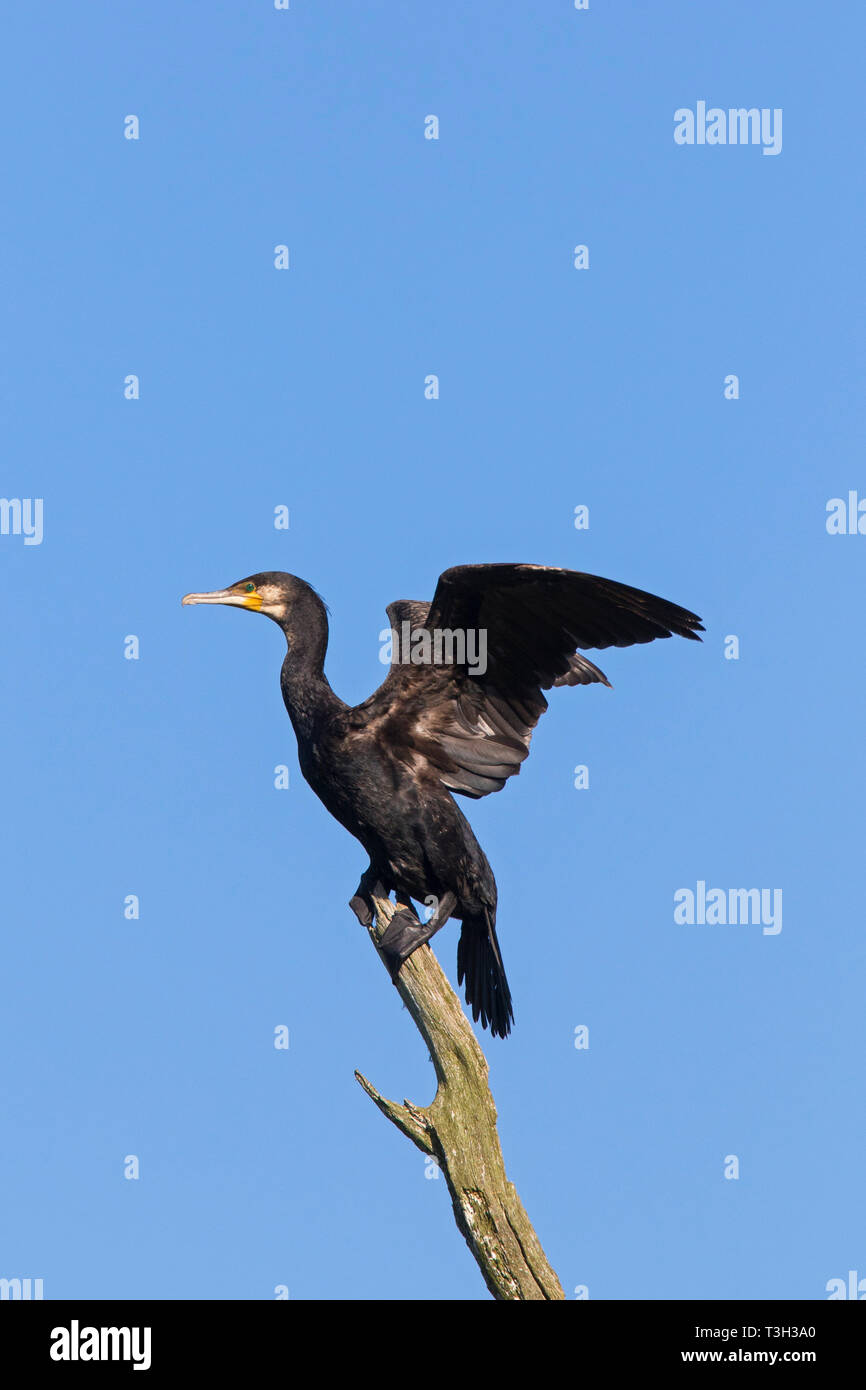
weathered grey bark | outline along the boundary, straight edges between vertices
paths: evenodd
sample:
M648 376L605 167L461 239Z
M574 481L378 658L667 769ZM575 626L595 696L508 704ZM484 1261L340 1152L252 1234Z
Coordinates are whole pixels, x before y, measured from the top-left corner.
M422 946L406 961L398 977L397 989L429 1049L439 1085L431 1105L421 1109L407 1100L401 1105L383 1098L366 1078L356 1071L356 1079L385 1115L426 1154L435 1157L447 1181L457 1225L466 1240L493 1297L498 1300L526 1300L565 1299L559 1280L548 1262L515 1188L507 1178L496 1126L496 1109L488 1084L488 1064L456 996L429 946ZM388 900L376 899L376 919L368 931L376 946L396 907Z

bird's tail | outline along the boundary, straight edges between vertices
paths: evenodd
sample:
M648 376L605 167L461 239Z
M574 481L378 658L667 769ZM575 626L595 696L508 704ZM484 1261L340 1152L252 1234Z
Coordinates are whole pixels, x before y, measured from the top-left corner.
M511 996L503 965L495 929L495 914L489 909L484 909L482 916L464 918L457 952L458 984L466 983L465 997L472 1010L473 1020L481 1022L482 1027L489 1027L493 1036L507 1037L510 1032L513 1015Z

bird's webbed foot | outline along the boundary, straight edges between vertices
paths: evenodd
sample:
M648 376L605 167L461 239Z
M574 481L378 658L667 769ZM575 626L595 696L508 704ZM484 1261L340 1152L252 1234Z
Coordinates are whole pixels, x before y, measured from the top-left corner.
M368 927L372 924L374 912L372 904L366 897L357 892L349 901L349 906L358 919L362 926Z
M404 962L426 939L424 926L411 908L402 908L394 914L378 944L392 979L394 982Z
M395 913L378 943L391 977L395 981L405 961L417 948L426 943L447 921L456 905L456 895L447 892L439 902L428 922L422 923L410 906L405 906Z
M355 893L349 902L349 906L363 926L368 927L372 924L375 913L374 898L388 898L388 892L381 880L371 868L363 874Z

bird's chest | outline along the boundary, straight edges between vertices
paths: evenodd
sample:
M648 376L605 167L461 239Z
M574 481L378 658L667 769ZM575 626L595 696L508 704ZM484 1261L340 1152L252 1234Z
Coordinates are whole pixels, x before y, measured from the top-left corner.
M304 778L330 813L356 836L363 821L364 803L363 782L346 749L324 737L299 749L299 762Z
M380 756L377 750L345 740L334 741L324 738L299 750L301 770L309 785L332 815L370 849L371 841L402 838L395 830L403 825L404 820L414 819L407 803L407 786L393 761Z

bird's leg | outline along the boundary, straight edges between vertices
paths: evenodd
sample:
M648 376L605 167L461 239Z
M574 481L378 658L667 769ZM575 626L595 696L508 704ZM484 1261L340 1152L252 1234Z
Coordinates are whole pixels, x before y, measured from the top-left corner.
M395 980L405 960L420 946L426 943L447 922L457 903L456 894L447 891L438 902L434 911L427 923L422 923L411 909L403 907L395 913L378 944L393 980ZM402 901L399 894L398 902Z
M362 926L369 927L372 923L375 911L374 897L387 898L388 892L372 863L362 875L355 894L349 902L350 907L357 917Z

